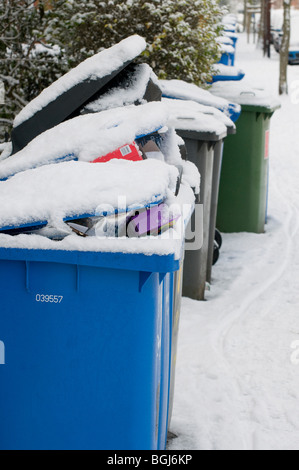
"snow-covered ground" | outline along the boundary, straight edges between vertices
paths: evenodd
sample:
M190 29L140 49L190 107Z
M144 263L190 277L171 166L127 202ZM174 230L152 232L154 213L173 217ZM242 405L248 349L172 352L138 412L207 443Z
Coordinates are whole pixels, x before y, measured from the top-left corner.
M174 408L170 430L178 436L169 442L168 449L231 450L299 450L299 228L299 66L289 67L290 94L281 98L282 108L275 113L271 121L270 160L269 218L265 234L260 235L247 233L223 235L223 244L220 258L213 270L213 282L205 303L183 298L180 326L177 363ZM278 97L279 57L273 49L271 59L264 58L262 53L253 43L247 44L245 35L240 35L237 46L236 65L246 72L245 81L251 85L263 87Z

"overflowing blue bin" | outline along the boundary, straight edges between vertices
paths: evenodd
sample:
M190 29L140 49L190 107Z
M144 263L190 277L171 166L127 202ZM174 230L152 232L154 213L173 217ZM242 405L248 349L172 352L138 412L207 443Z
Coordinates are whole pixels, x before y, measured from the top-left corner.
M158 255L50 250L0 248L0 288L1 298L0 339L5 348L5 364L0 366L0 449L67 449L119 449L165 449L170 410L169 403L173 398L174 362L175 307L180 298L178 276L183 260L171 255Z
M222 50L222 54L220 59L219 62L221 64L229 66L233 66L235 61L235 50L233 46L222 44L221 48Z
M230 66L223 64L218 64L215 66L217 70L218 68L218 73L212 76L212 83L220 81L239 81L243 79L245 75L245 74L242 69L240 69L235 66Z

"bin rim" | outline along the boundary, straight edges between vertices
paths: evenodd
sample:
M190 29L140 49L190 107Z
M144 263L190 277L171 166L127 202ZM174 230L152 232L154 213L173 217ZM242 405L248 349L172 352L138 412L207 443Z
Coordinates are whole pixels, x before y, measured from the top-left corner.
M82 266L144 272L171 273L179 270L184 250L184 246L182 246L180 257L176 257L175 253L167 254L154 254L148 255L144 253L103 252L81 251L52 250L48 249L8 248L0 248L0 261L23 261L27 263L33 262L42 263L64 264Z
M259 113L272 114L277 110L281 108L281 104L279 103L276 104L271 106L260 105L256 104L241 104L242 111L246 111Z
M224 139L228 135L228 131L227 130L221 133L213 132L204 132L192 130L188 130L176 128L176 132L178 133L180 137L193 139L198 141L215 143L220 141Z

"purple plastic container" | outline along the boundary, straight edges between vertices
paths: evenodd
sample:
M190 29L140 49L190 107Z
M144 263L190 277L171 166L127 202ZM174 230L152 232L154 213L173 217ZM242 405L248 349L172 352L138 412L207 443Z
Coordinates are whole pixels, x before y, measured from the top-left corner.
M169 209L168 205L164 204L160 204L141 211L137 213L129 221L127 229L127 233L129 237L140 237L148 235L158 235L173 227L175 222L180 218L180 215L174 215Z

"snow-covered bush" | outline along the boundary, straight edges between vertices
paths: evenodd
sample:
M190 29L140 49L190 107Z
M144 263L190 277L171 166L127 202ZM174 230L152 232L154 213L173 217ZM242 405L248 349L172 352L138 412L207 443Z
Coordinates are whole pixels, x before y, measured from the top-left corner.
M219 57L219 48L215 38L219 35L221 12L217 0L90 0L56 0L54 10L47 12L52 18L47 32L49 41L55 40L61 47L65 48L70 65L75 65L88 56L103 48L109 47L128 36L137 33L146 39L148 47L141 59L150 64L159 78L178 78L199 84L205 83L210 74L211 66Z
M6 105L0 105L0 142L3 141L5 132L10 132L13 119L24 105L60 76L90 56L115 44L125 38L136 33L146 39L148 47L139 60L148 63L160 78L175 78L198 84L205 84L210 77L211 68L220 56L216 39L220 32L221 11L217 0L38 0L0 0L0 80L4 81L6 93Z
M59 50L43 44L46 21L42 1L37 9L33 0L0 0L0 80L4 81L5 91L5 104L0 106L0 142L4 140L5 133L10 131L14 116L22 109L24 105L38 94L47 86L59 77L67 68L67 63L63 61L62 55Z

